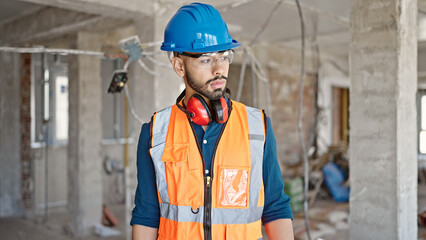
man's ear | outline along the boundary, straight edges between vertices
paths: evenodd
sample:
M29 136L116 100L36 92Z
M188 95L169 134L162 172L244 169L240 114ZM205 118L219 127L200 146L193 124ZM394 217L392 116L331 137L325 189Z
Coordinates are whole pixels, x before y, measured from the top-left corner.
M177 75L183 78L185 75L185 70L184 63L182 59L177 57L173 57L171 61L172 63L173 68Z

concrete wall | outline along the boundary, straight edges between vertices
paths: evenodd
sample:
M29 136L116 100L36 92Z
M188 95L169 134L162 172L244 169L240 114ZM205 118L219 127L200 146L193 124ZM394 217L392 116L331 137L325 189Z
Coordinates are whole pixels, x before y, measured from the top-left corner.
M418 68L419 78L418 85L419 89L426 89L426 42L422 42L424 43L421 45L419 43L418 56Z
M282 75L276 69L269 69L271 85L272 105L272 125L277 143L277 151L282 170L285 165L294 165L300 163L302 160L301 149L299 141L297 126L297 121L299 108L298 105L300 76ZM304 89L303 104L302 119L304 140L307 146L308 144L308 140L311 134L313 121L314 83L316 80L314 76L307 74L305 80Z
M54 146L48 148L48 163L49 161L48 170L48 194L47 205L49 208L66 206L67 202L67 193L68 189L67 185L68 181L67 166L67 146ZM33 149L33 153L34 159L33 158L34 172L34 191L35 197L34 208L36 214L44 215L44 208L46 204L45 194L46 189L45 182L46 178L45 165L45 157L46 152L44 147L42 148L37 148Z
M270 89L272 104L271 114L272 125L277 143L277 150L278 156L282 170L287 177L291 172L286 171L286 165L289 166L301 163L302 159L297 129L298 98L299 93L301 64L301 54L300 50L288 47L269 45L265 54L262 50L266 48L260 44L255 52L261 63L264 63L270 82ZM314 85L316 80L316 71L312 64L312 60L308 54L306 57L306 71L304 88L303 109L302 116L303 134L304 138L307 146L308 139L311 134L313 121L314 95Z
M0 53L0 141L0 174L1 178L0 183L0 217L19 215L21 212L21 178L20 155L20 142L21 138L20 129L20 80L21 64L19 54L5 53Z

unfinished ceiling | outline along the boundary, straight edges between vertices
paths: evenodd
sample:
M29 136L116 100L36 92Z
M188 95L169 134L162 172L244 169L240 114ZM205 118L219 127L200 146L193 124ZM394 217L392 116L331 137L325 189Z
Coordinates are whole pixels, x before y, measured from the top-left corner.
M259 38L259 41L265 41L271 43L281 43L289 46L300 47L300 20L297 7L294 1L284 1L278 7L279 1L265 0L261 1L254 1L229 10L223 13L225 19L231 26L235 26L240 31L234 32L244 39L253 39L256 34L263 26L264 22L273 9L278 6L277 10L264 32ZM317 37L317 42L321 49L338 54L338 52L345 53L348 51L349 37L349 0L302 0L301 3L304 17L306 37L311 39L315 34ZM254 13L257 17L252 17Z
M300 21L295 0L284 0L280 4L280 0L219 0L211 3L220 10L229 27L231 34L237 39L248 41L252 40L258 31L262 28L265 21L273 10L277 8L273 17L258 40L260 42L266 42L276 44L282 44L293 47L300 47ZM305 23L308 48L313 41L313 35L321 51L338 56L347 57L350 39L349 27L350 9L350 0L301 0ZM80 0L74 1L52 0L2 0L0 4L0 24L45 6L49 6L111 17L115 10L103 8L102 5L116 6L108 1L106 3L101 0ZM176 11L176 5L181 5L191 2L179 0L175 1L166 0L152 1L140 1L134 0L128 4L140 5L139 10L144 13L153 14L152 8L157 10L156 14L162 11ZM426 12L426 0L419 0L419 24L426 16L422 13ZM122 15L130 6L117 6L116 15ZM420 39L419 48L424 48L426 36L424 33L425 39Z
M18 17L24 14L26 14L40 8L40 6L35 4L13 0L2 0L0 3L0 24L5 23L3 22L9 21Z

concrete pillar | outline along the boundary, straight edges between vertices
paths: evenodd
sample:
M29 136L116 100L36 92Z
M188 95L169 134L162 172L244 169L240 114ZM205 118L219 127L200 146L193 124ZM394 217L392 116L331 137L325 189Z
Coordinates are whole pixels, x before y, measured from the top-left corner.
M350 238L365 240L417 239L417 142L416 119L417 57L417 33L416 28L417 0L351 0L351 38L350 61L351 82L350 111L350 170L351 186L350 209Z
M77 56L69 56L69 133L68 156L68 198L69 224L71 231L77 236L84 236L89 234L94 225L101 222L102 212L102 183L101 172L102 168L101 149L102 132L101 113L101 60L97 57L79 55ZM98 34L83 32L78 32L76 38L76 44L73 48L84 50L100 51L101 47Z
M21 142L20 125L20 55L11 53L0 53L0 217L20 215L21 207L20 150L20 140Z

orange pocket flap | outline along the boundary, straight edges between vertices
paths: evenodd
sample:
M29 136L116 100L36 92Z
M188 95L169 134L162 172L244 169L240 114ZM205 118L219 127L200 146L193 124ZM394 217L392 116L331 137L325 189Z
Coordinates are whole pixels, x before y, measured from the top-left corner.
M188 159L188 144L174 144L170 145L167 145L165 146L162 158L163 163L164 162L176 162L187 161Z

